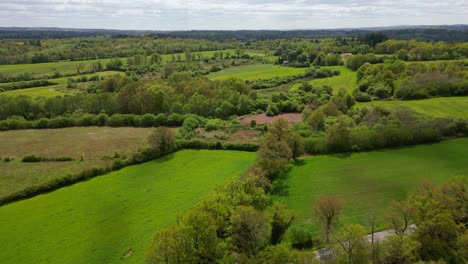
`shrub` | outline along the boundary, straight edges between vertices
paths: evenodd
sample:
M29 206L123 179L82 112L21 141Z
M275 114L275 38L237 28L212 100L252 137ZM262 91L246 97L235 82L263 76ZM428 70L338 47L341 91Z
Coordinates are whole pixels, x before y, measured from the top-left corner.
M179 114L175 113L174 113L170 115L169 114L167 122L169 126L179 126L183 123L185 118L184 115Z
M162 126L168 124L168 119L165 114L161 113L157 115L156 115L154 119L154 126Z
M49 128L63 128L73 126L75 122L74 121L73 119L64 117L56 117L50 120Z
M50 122L48 118L42 118L38 120L33 123L33 127L37 129L41 129L48 128L50 126Z
M141 119L141 126L144 127L150 127L154 126L155 122L155 116L152 114L146 113L148 114L143 115Z
M208 131L217 130L220 128L221 124L221 120L219 119L211 119L207 121L205 125L205 129Z
M39 162L43 161L43 157L39 156L31 155L30 155L23 157L24 158L20 161L23 162Z
M80 126L92 126L97 125L97 120L95 115L93 114L85 114L79 119L78 120L77 124Z
M304 249L313 247L312 234L310 231L303 227L297 226L292 226L289 231L289 238L291 242L293 248L300 249Z

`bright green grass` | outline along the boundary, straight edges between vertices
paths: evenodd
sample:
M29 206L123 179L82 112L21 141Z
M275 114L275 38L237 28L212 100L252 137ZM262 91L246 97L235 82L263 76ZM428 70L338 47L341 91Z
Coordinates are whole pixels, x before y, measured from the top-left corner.
M303 74L306 69L304 68L298 68L288 67L270 64L255 64L253 65L247 65L235 67L228 68L218 72L213 73L208 75L209 78L215 80L223 80L228 79L233 77L238 78L245 80L264 79L269 79L275 77L289 76L294 75Z
M256 153L230 151L184 150L164 158L139 165L125 168L119 171L33 198L0 207L0 243L2 247L0 254L1 263L24 263L144 263L144 251L157 229L173 223L178 215L190 208L204 195L213 190L216 185L223 184L239 175L251 165ZM131 249L134 253L126 259L120 259Z
M310 227L317 231L311 216L313 203L321 196L335 196L341 198L345 203L341 218L341 223L356 223L365 224L374 210L378 218L378 227L381 229L386 227L382 220L383 213L392 200L403 200L409 192L414 191L426 180L436 183L442 183L455 176L468 175L468 137L434 144L394 149L349 154L312 156L304 158L304 164L295 166L290 173L286 181L289 187L289 195L274 198L283 202L297 213L297 224L312 224Z
M60 84L58 85L54 85L38 87L22 89L12 90L10 91L0 92L0 95L10 96L14 96L25 95L32 97L49 97L62 96L66 94L68 94L72 92L72 90L67 90L66 85Z
M349 69L345 66L328 66L322 68L326 68L340 71L340 75L327 78L317 79L308 82L314 86L320 86L327 85L332 87L336 91L337 89L344 88L346 91L351 92L357 87L357 80L356 73ZM302 84L301 83L297 83L290 89L295 90Z
M76 73L76 66L80 64L85 65L85 69L89 69L89 68L92 63L100 61L104 65L111 59L102 59L100 60L72 61L56 62L45 63L25 64L4 65L0 65L0 72L11 75L15 76L19 74L29 72L35 77L48 77L53 76L54 72L57 71L63 75Z
M435 98L420 100L396 101L398 100L390 101L377 101L366 103L359 103L355 106L376 105L380 105L392 109L398 106L405 106L411 108L415 113L428 116L435 118L468 118L468 97L442 97L440 98Z

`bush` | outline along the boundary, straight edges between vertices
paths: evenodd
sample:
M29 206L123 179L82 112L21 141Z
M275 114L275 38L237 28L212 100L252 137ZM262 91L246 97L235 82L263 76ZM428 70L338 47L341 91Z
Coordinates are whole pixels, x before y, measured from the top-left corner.
M63 128L73 126L75 122L74 121L73 119L64 117L56 117L52 119L51 118L49 125L50 128Z
M42 129L50 127L50 122L48 118L42 118L38 120L33 123L33 128L40 129Z
M207 121L205 125L205 129L208 131L217 130L220 128L222 121L219 119L211 119Z
M155 125L155 116L152 114L146 114L142 116L141 121L141 126L144 127L151 127Z
M292 226L289 231L289 240L291 241L292 247L298 249L302 249L311 248L313 245L312 237L312 233L310 231L303 227L297 226Z
M168 125L173 126L181 126L184 121L185 117L185 116L180 114L174 113L170 115L169 114L167 121Z
M30 155L23 157L24 158L20 161L23 162L39 162L43 161L43 158L41 156Z
M154 121L154 126L162 126L168 124L168 119L165 114L161 113L157 115L156 114Z

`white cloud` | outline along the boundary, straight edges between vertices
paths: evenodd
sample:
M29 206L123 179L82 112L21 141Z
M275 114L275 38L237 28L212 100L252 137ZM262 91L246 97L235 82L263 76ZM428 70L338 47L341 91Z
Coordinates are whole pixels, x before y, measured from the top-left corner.
M448 0L443 2L439 1L405 0L378 0L374 1L364 0L288 0L284 1L276 0L236 0L230 1L214 0L97 0L5 0L0 3L0 26L45 26L101 28L173 30L196 29L274 29L356 27L413 24L459 24L468 23L468 0Z

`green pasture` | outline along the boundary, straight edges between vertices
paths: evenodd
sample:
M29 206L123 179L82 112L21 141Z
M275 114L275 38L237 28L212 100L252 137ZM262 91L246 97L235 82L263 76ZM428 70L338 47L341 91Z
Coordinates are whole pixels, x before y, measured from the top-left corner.
M73 90L69 89L66 88L66 85L62 84L58 84L60 85L54 85L38 87L29 88L13 90L10 91L0 92L0 95L11 96L15 96L24 95L32 97L49 97L62 96L66 94L74 93Z
M0 243L2 247L0 254L1 262L6 264L29 263L35 264L43 263L144 263L144 252L157 229L176 222L177 216L193 206L201 197L214 189L216 185L224 184L243 173L253 162L256 153L231 151L184 150L157 160L139 165L128 167L118 171L26 200L0 207Z
M255 64L253 65L246 65L235 67L228 68L208 75L208 78L215 80L223 80L231 78L238 78L244 80L266 79L270 79L275 77L279 77L295 75L302 74L305 72L306 68L296 68L270 64Z
M330 86L335 90L343 88L350 93L357 87L357 81L356 72L354 72L345 66L326 66L322 68L326 68L340 71L340 74L336 76L308 81L311 85L316 86L321 86L326 85ZM295 91L302 83L297 83L290 88Z
M405 101L401 100L383 101L375 101L367 103L359 103L356 105L357 107L369 105L379 105L391 109L395 108L399 106L403 106L408 107L418 114L428 116L434 118L468 118L468 97L441 97L439 98L435 98L419 100L409 100Z
M280 188L282 195L273 196L274 200L280 200L297 213L296 224L307 226L317 232L317 225L312 215L312 208L315 201L321 196L336 196L344 201L344 207L339 223L358 223L366 225L374 211L377 217L377 225L379 229L389 228L383 220L384 212L393 200L404 200L409 193L418 189L424 181L428 181L440 184L455 176L468 175L468 138L444 141L440 143L393 149L346 154L310 156L303 158L300 165L294 166L288 177L284 182L286 187Z

